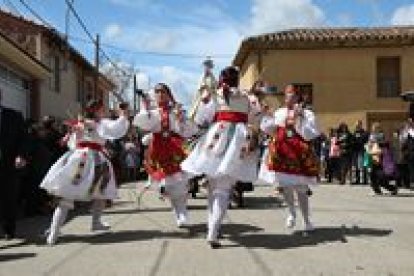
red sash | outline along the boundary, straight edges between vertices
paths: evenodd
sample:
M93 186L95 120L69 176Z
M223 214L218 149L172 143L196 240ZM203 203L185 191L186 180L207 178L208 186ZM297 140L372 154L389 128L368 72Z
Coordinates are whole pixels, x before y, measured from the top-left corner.
M103 147L102 145L95 142L83 141L77 143L77 148L81 149L86 148L97 151L102 152L103 152Z
M215 122L222 121L237 123L247 123L248 119L248 115L246 113L230 111L219 111L217 112L216 113L214 119Z

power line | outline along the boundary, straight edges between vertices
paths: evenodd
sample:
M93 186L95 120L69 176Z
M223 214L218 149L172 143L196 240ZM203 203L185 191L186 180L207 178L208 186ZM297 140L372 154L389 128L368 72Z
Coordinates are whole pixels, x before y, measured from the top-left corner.
M106 43L102 43L100 44L104 47L122 52L139 55L149 55L167 57L193 58L202 59L206 57L206 55L202 55L183 53L170 53L151 51L145 51L131 50L113 45L113 44ZM219 54L215 55L207 55L213 58L219 59L224 58L229 58L233 56L232 54ZM90 43L90 41L84 38L82 38L75 36L69 36L71 39L87 43Z
M78 22L89 38L93 44L97 46L97 42L89 31L86 25L83 21L78 13L74 7L72 2L68 0L65 0L66 3L71 11L74 15ZM102 49L98 49L101 54L109 61L112 66L127 76L131 76L131 75L117 65Z
M108 48L109 48L120 51L120 52L124 52L142 55L152 55L168 57L172 57L191 58L204 58L207 56L205 55L192 54L182 53L170 53L151 51L144 51L130 50L116 46L110 44L104 43L102 43L102 45ZM218 55L207 55L216 58L227 58L232 56L234 55L228 54L222 54Z
M22 15L21 13L13 3L9 0L3 0L4 5L9 7L14 13L21 16Z
M49 23L41 16L29 5L23 0L19 0L20 3L37 19L44 25L51 29L56 29Z
M91 41L95 44L96 44L96 42L93 36L89 31L82 19L80 17L73 5L69 0L65 0L66 3L69 8L74 15L80 25L85 32L88 36Z

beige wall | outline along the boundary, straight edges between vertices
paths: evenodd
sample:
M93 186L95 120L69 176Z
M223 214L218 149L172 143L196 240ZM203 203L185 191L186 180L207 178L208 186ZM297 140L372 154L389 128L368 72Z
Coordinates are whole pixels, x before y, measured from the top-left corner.
M71 59L67 63L67 67L64 67L65 63L65 58L61 52L57 52L60 58L60 65L61 69L60 74L60 91L56 92L50 81L53 81L54 63L53 58L56 53L51 51L53 50L44 43L42 45L42 62L48 66L49 66L52 71L50 79L41 82L40 87L40 116L52 115L58 118L67 118L69 113L76 115L80 109L80 105L77 101L77 73L80 69Z
M406 111L409 106L399 98L376 98L376 58L380 56L401 56L402 91L414 89L414 47L405 48L366 48L310 50L269 50L263 54L263 79L280 89L288 83L313 83L313 102L314 108L319 117L321 127L325 130L331 126L336 126L339 122L344 121L352 127L356 119L362 119L366 124L366 111ZM242 76L241 85L249 86L255 81L248 72L254 61L254 58L248 58L242 68L246 73ZM274 98L272 102L277 103ZM271 99L276 97L268 97Z
M257 55L249 55L246 60L244 64L245 65L240 68L240 87L244 89L250 89L255 81L258 77L257 62Z

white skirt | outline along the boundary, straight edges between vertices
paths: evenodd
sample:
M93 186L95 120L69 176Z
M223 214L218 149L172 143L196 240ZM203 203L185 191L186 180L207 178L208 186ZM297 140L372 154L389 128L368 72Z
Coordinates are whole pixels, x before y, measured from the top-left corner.
M209 178L230 177L236 181L253 182L257 179L257 173L258 151L250 152L244 152L243 149L248 142L247 138L249 134L246 125L243 123L217 122L212 125L208 131L198 142L190 154L181 164L182 170L190 174L197 175L206 174Z
M275 172L268 169L267 164L267 162L269 150L266 148L263 154L259 169L258 178L259 182L269 185L273 185L277 183L273 182L275 181Z
M112 166L110 162L103 153L85 148L79 149L65 153L50 169L41 184L40 187L46 190L49 194L71 200L80 201L89 201L93 199L114 199L118 197L114 174ZM105 167L107 171L107 179L104 177L95 178L95 171L97 166Z
M148 182L146 186L148 188L157 189L160 187L165 187L165 190L166 194L175 197L181 195L185 195L188 193L189 187L188 183L189 177L189 175L183 172L178 172L174 174L169 176L168 176L163 179L159 181L152 179L149 175L148 180Z

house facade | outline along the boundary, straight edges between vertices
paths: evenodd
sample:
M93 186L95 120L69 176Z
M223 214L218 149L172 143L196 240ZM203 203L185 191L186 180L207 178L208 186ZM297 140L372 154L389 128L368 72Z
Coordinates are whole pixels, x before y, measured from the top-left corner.
M38 80L37 87L30 97L30 117L37 119L46 115L51 115L59 118L63 118L75 116L81 109L89 98L101 99L104 103L108 104L109 94L115 88L114 84L101 74L98 75L93 65L66 41L63 36L55 30L31 21L25 18L0 10L0 33L12 41L25 52L30 55L46 67L50 69L50 73L47 78ZM95 90L95 82L98 86Z
M40 83L48 79L51 73L50 69L22 49L15 43L6 36L0 33L0 89L2 92L2 105L21 112L26 118L32 117L32 114L36 112L31 105L32 102L36 102L36 97L40 88Z
M241 68L241 87L249 88L259 78L274 86L276 92L267 96L269 103L275 107L281 104L283 87L288 84L294 84L297 88L313 107L318 117L321 128L325 131L332 127L337 127L340 122L347 123L352 130L356 120L362 120L368 128L375 121L380 121L388 135L404 121L407 116L408 105L400 99L400 95L403 91L412 90L414 85L414 27L392 27L388 28L357 28L335 29L299 29L257 36L248 38L243 41L233 63Z

